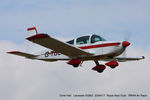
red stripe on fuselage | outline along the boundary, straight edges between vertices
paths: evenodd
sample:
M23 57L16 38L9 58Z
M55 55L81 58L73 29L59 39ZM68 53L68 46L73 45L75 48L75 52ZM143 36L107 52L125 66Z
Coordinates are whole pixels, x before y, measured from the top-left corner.
M107 43L103 44L93 45L80 47L78 48L82 49L89 49L102 47L115 46L117 46L121 43L118 42L116 43Z
M117 46L121 43L118 42L116 43L107 43L103 44L93 45L80 47L78 48L82 49L89 49L103 47L113 46ZM59 52L53 51L52 52L48 52L48 54L57 53Z

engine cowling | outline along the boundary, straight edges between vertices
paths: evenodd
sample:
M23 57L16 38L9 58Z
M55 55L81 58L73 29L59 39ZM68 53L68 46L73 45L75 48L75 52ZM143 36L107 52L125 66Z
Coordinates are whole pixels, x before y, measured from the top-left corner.
M107 63L104 65L111 66L109 67L114 68L118 66L119 65L118 62L115 61L111 61Z
M73 59L71 60L66 64L69 64L75 66L73 67L78 67L81 62L81 60L79 59Z

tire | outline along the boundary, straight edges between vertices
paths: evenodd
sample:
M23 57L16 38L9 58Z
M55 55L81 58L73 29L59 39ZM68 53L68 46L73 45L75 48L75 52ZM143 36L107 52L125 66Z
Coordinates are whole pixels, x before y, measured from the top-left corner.
M114 66L109 66L113 69L117 67Z
M101 73L105 70L97 70L98 73Z
M79 65L80 64L76 64L72 65L73 67L77 68Z

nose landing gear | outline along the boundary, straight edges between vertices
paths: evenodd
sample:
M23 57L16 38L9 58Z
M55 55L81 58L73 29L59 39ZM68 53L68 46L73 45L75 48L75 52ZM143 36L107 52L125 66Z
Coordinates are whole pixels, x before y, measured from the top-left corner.
M100 73L101 73L105 70L106 66L101 64L100 65L98 61L94 61L96 64L96 66L91 69L94 70Z

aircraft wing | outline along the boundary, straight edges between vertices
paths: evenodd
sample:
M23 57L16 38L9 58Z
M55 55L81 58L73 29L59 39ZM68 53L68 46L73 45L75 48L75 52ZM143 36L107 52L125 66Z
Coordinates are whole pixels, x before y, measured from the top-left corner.
M18 51L10 51L12 52L7 52L7 53L15 55L22 56L28 58L33 59L38 55L33 55L31 54Z
M30 41L38 44L45 47L53 50L57 52L61 53L70 57L73 58L88 56L93 55L93 54L86 52L80 49L70 45L66 43L60 41L51 37L47 34L37 34L35 35L34 35L30 37L26 38L26 39Z
M139 57L116 57L114 58L121 62L130 61L137 60L141 60L146 58L143 56Z

